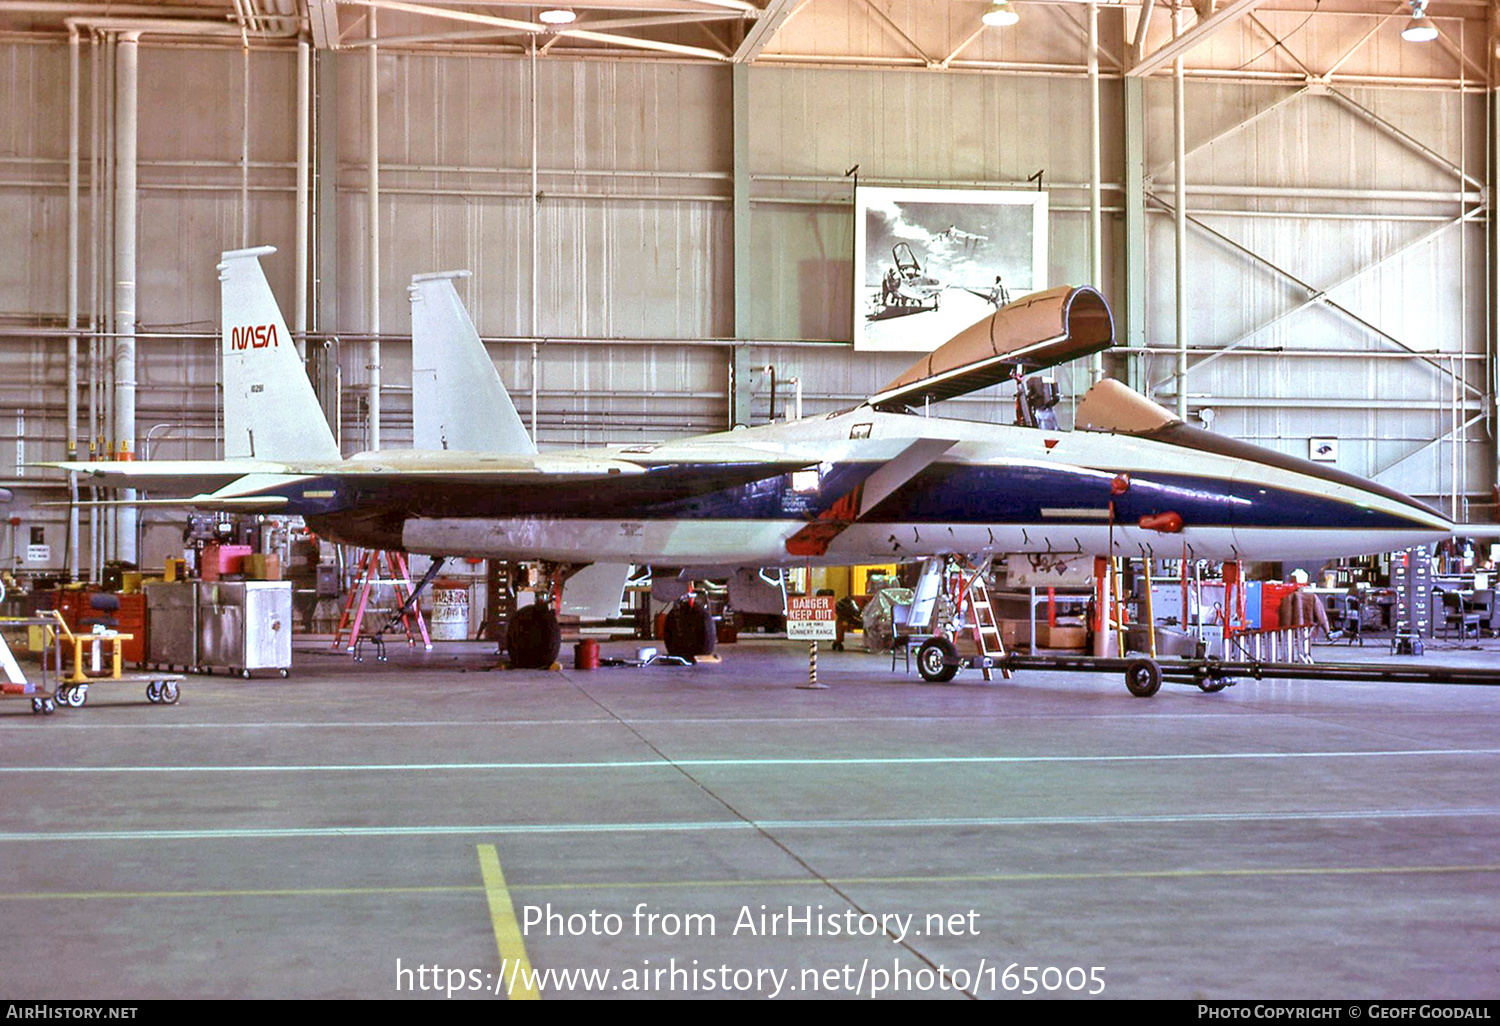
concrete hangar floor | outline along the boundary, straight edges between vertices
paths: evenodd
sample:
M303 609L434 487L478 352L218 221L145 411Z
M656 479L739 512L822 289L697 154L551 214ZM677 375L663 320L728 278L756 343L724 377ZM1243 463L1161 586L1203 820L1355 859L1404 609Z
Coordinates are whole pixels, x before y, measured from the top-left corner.
M542 997L577 997L897 994L939 997L1085 996L1103 983L1105 997L1492 997L1500 906L1500 688L1247 681L1216 695L1169 684L1152 700L1133 698L1115 677L1032 673L989 684L969 671L947 686L889 672L889 656L825 652L818 666L829 691L804 692L805 646L749 639L714 666L483 673L480 647L443 647L428 656L395 647L386 665L301 647L292 679L189 678L175 707L99 687L85 708L34 717L24 702L0 703L1 985L12 998L294 997L484 997L508 993L517 955L536 971L608 970L607 978L542 979ZM1494 641L1428 650L1428 661L1494 662ZM1384 658L1384 645L1337 654L1339 658Z

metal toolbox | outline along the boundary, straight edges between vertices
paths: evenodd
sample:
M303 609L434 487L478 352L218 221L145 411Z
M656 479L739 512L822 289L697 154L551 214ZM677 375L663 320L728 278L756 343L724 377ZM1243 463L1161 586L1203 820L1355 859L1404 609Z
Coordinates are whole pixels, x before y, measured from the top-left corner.
M189 582L153 583L145 586L148 632L147 664L158 667L191 669L199 664L198 583Z
M288 676L291 663L292 599L292 582L246 581L242 582L200 582L198 597L198 667L209 670L220 668L247 678L256 670L277 670L282 677Z

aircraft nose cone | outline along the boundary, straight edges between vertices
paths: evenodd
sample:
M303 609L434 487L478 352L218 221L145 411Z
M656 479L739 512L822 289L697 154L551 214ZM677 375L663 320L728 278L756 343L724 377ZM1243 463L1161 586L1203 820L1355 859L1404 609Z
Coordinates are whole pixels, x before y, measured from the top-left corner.
M1190 452L1235 461L1227 491L1236 549L1241 553L1276 559L1334 557L1389 552L1431 543L1452 535L1453 524L1436 510L1396 490L1325 463L1313 462L1176 422L1152 435Z
M1277 521L1283 532L1291 532L1284 547L1307 556L1348 556L1388 552L1434 543L1452 535L1454 525L1438 511L1394 489L1329 466L1278 454L1245 464L1237 479L1256 484L1248 522ZM1236 540L1255 541L1257 529L1248 525L1236 528Z

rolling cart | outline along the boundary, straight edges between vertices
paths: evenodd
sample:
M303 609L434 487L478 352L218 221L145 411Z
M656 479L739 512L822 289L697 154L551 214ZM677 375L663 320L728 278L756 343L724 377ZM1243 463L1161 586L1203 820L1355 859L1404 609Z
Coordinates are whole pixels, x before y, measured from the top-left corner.
M19 618L0 618L0 668L4 671L5 681L0 686L0 698L30 700L33 714L50 715L55 713L59 700L56 685L61 679L61 650L54 645L44 651L52 654L53 664L49 673L47 654L41 659L41 682L34 682L28 679L15 658L3 632L4 628L17 628L38 629L45 633L53 629L59 621L50 616Z
M144 684L146 697L153 704L175 705L180 697L181 675L157 672L132 674L122 672L122 643L133 639L131 635L113 631L97 633L74 633L58 613L53 612L51 619L41 621L57 631L74 653L71 672L64 677L61 667L61 652L64 645L49 646L56 651L57 666L55 702L71 708L81 708L86 704L91 687L102 685ZM110 645L109 668L104 670L99 646ZM92 647L93 662L101 668L91 676L85 668Z

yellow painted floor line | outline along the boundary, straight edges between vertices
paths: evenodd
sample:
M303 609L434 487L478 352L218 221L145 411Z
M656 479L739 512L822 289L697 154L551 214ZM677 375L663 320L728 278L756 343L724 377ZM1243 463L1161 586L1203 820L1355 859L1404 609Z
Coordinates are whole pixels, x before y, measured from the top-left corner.
M809 877L705 880L565 882L507 885L499 872L498 859L492 855L498 889L486 873L484 886L470 885L383 887L236 889L185 891L0 892L0 901L55 901L289 897L345 897L476 893L483 890L490 899L493 915L497 894L503 899L512 924L515 917L508 893L604 890L703 888L787 887L819 885ZM832 877L831 882L844 886L1010 883L1256 877L1478 874L1500 873L1500 864L1469 865L1178 869L1104 872ZM486 849L494 850L492 845L479 846L483 869ZM499 939L500 919L496 919L497 943Z
M511 898L494 845L482 844L476 847L501 964L501 975L506 981L508 998L512 1000L538 1000L540 995L535 986L533 974Z

